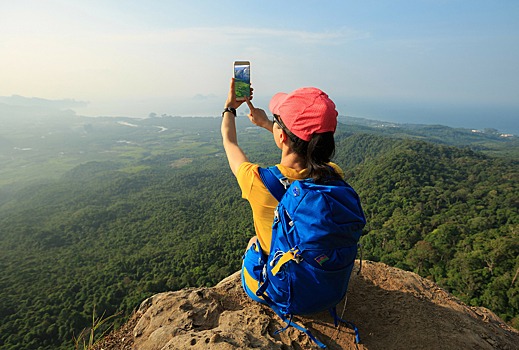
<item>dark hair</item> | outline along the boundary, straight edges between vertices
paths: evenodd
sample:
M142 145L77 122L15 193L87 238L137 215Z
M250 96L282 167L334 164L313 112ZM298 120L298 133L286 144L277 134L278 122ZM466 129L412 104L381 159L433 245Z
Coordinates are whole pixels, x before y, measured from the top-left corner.
M318 133L314 133L310 141L306 141L301 139L292 133L284 124L280 117L276 115L277 119L280 123L284 132L289 136L291 149L306 162L306 168L309 169L309 177L313 179L315 183L324 183L328 181L338 180L342 178L328 164L335 155L335 144L333 132Z

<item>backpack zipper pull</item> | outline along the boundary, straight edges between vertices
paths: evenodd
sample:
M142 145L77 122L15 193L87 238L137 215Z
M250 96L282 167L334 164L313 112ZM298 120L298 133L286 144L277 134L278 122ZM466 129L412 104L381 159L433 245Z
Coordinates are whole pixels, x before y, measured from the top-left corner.
M290 227L294 226L294 223L287 210L285 208L285 212L286 216L291 220L288 223Z

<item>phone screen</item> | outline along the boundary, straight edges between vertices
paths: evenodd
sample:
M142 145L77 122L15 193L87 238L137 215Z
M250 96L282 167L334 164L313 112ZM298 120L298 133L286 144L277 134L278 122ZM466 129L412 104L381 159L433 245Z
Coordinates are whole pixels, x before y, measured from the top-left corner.
M236 96L238 100L244 100L244 96L250 97L250 63L246 61L241 61L239 62L235 62L234 66L235 88Z

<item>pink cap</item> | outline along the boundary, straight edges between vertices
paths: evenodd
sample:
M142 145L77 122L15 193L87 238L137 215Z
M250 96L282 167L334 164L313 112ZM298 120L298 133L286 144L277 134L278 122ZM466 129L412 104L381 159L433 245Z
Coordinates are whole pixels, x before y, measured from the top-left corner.
M308 87L302 87L288 94L284 93L277 93L270 101L269 108L272 113L280 116L286 127L296 136L306 141L310 141L314 133L322 133L336 130L338 112L335 110L336 106L326 93L316 88Z

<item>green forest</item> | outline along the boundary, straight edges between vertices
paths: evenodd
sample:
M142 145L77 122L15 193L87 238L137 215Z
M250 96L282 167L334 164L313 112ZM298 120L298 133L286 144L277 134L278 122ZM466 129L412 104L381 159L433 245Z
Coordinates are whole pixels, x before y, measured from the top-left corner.
M239 269L245 245L254 232L251 213L226 162L219 132L221 118L185 118L166 116L137 120L125 118L66 117L29 120L23 125L5 123L0 134L0 318L0 349L73 349L73 337L90 324L94 308L97 316L124 313L115 322L119 327L145 298L157 293L192 286L212 286ZM358 123L346 125L344 120L338 129L335 162L344 169L346 180L358 191L368 222L361 238L365 258L414 272L435 282L468 304L489 308L514 327L519 328L519 149L516 137L504 139L492 132L475 134L467 130L435 126L400 126L385 128ZM279 154L268 132L251 126L247 118L238 118L239 140L250 160L261 165L273 165L279 160Z

